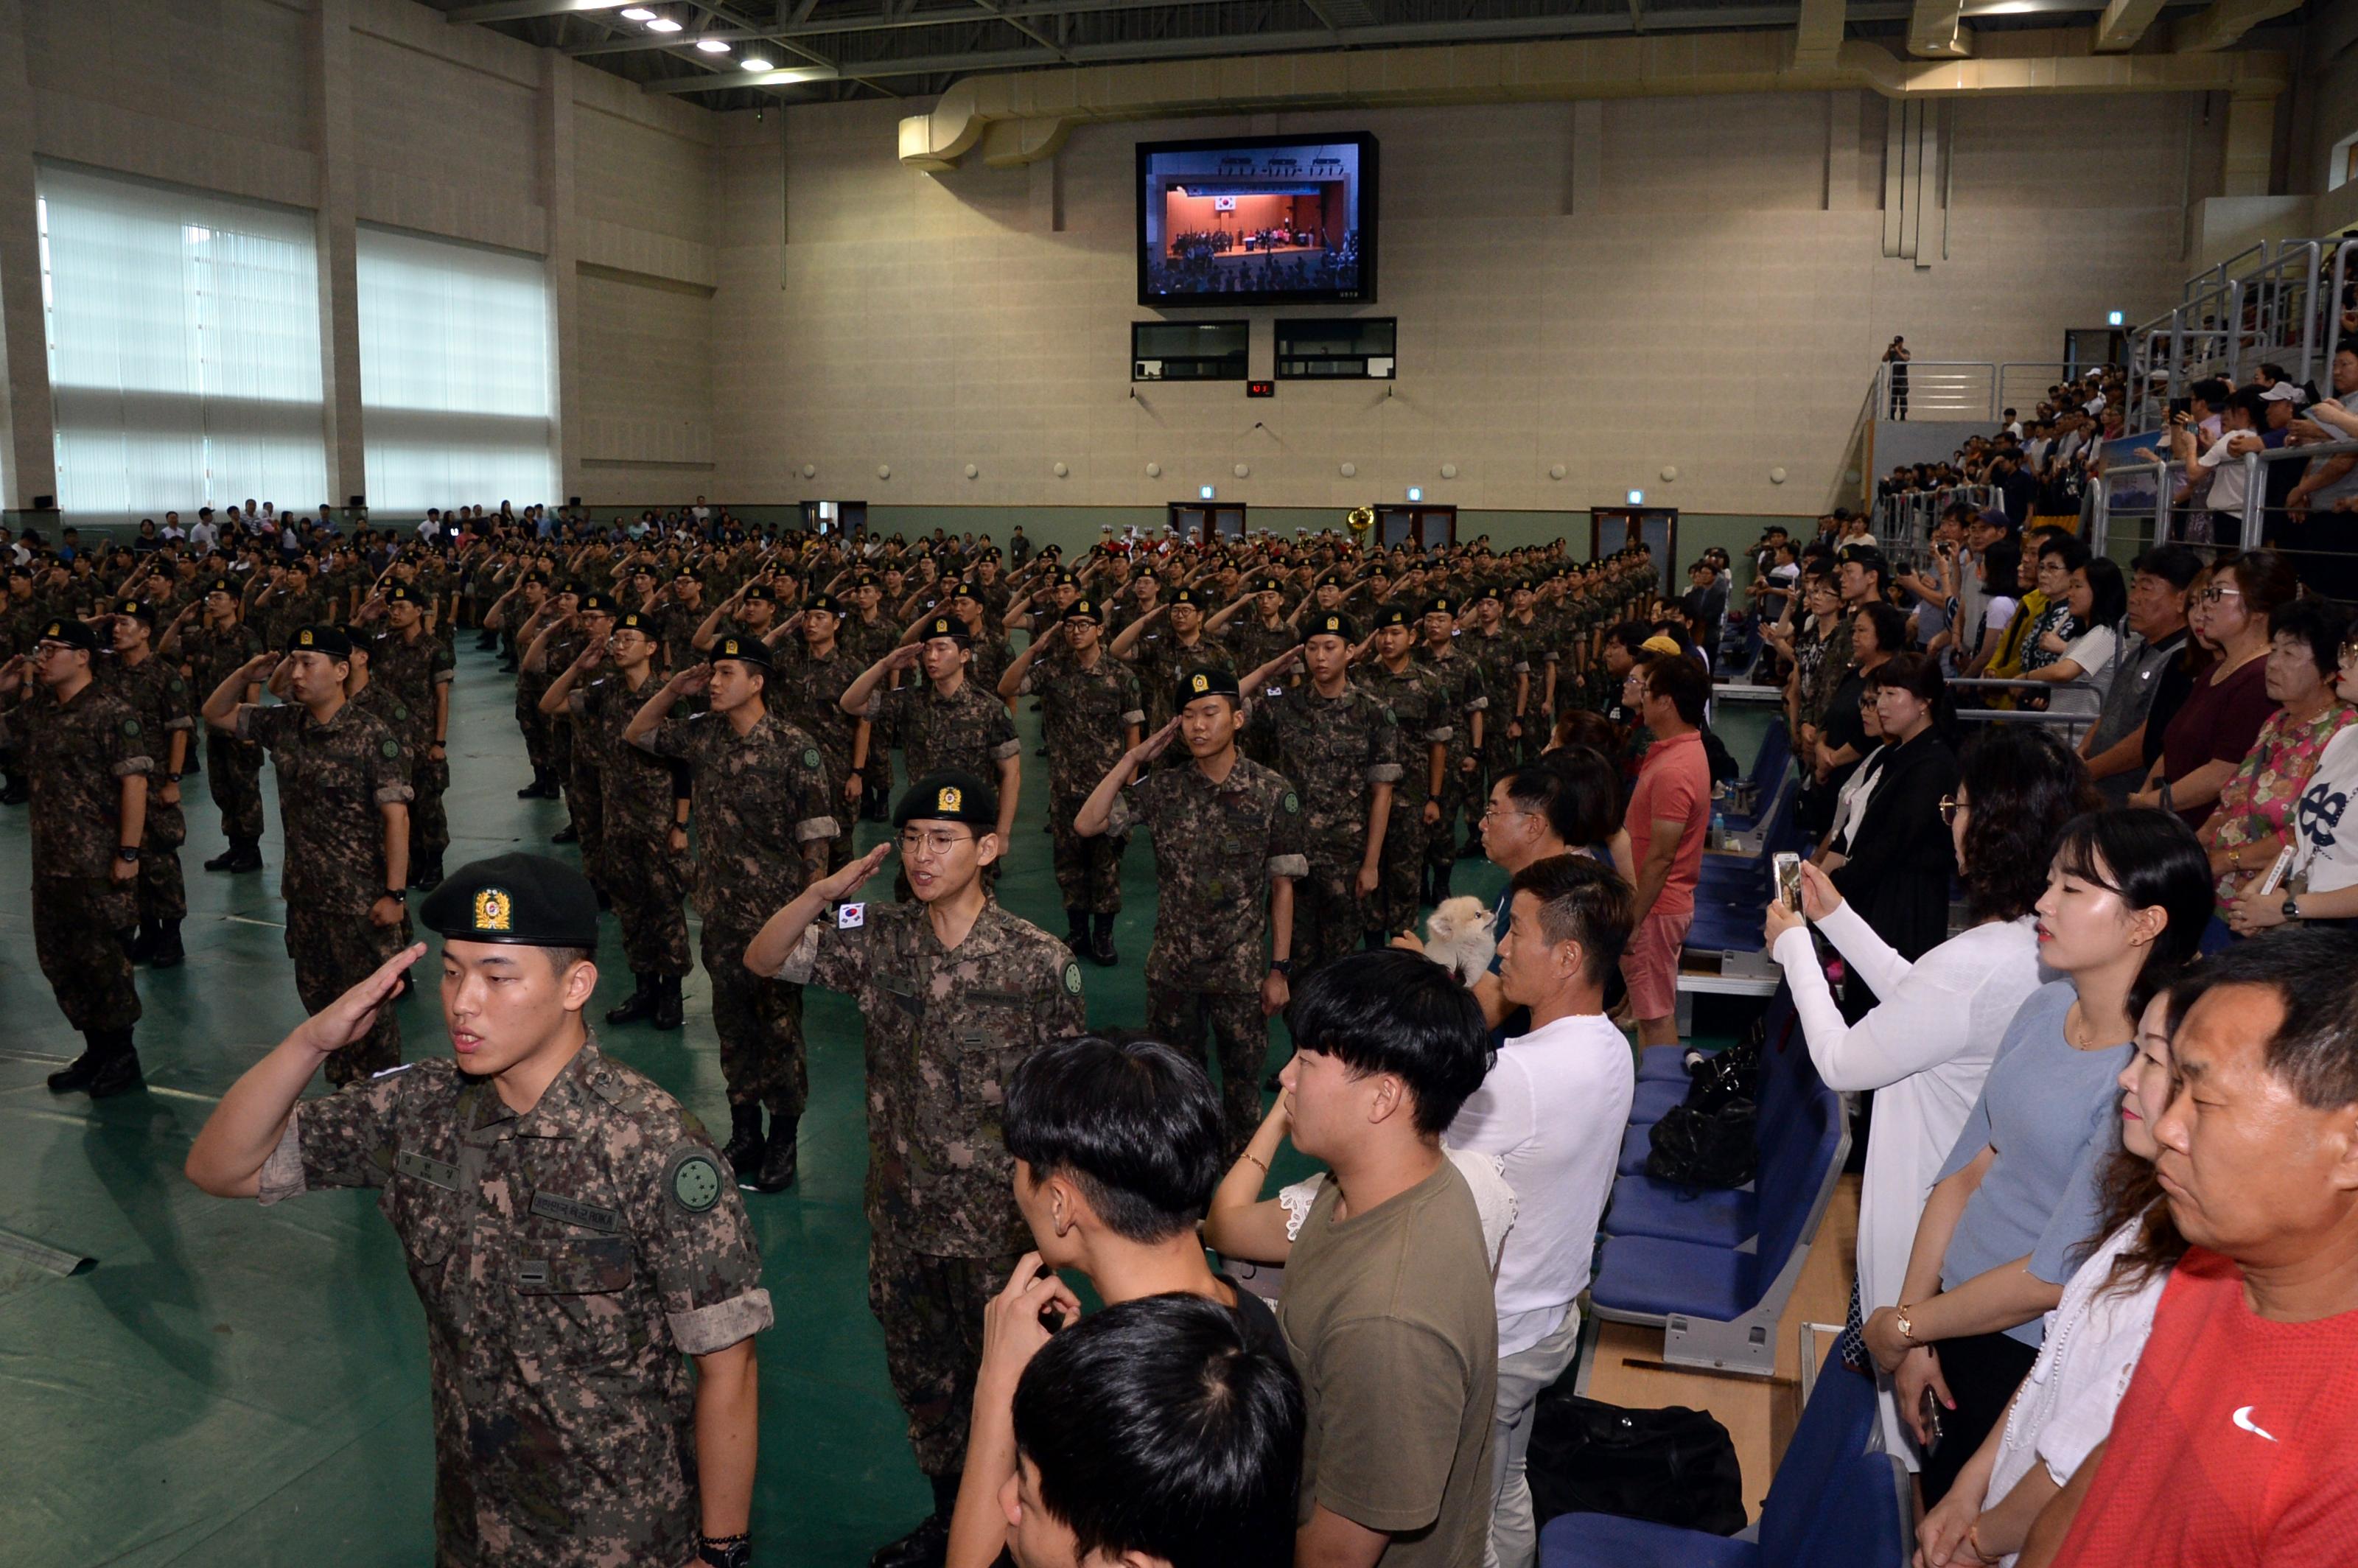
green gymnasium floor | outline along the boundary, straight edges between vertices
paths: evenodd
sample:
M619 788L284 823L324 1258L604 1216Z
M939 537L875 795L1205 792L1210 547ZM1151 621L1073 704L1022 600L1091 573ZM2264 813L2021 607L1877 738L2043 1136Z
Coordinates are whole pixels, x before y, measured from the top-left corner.
M282 944L276 803L271 798L265 874L232 878L200 868L223 843L203 782L189 783L187 965L140 976L146 1012L138 1035L150 1092L100 1103L50 1097L41 1078L79 1050L32 957L25 811L0 819L0 1229L97 1260L94 1269L62 1279L0 1251L0 1473L8 1476L1 1532L10 1561L77 1564L406 1565L429 1561L431 1472L422 1319L395 1239L366 1193L318 1194L270 1209L201 1195L179 1173L189 1144L221 1092L301 1019ZM749 1195L778 1322L761 1340L763 1444L753 1527L764 1563L851 1568L920 1516L930 1498L909 1455L866 1297L860 1020L842 997L813 989L806 1000L812 1093L798 1187L773 1198ZM518 847L546 852L562 806L513 797L528 774L511 712L511 682L460 633L449 865ZM685 1033L605 1030L601 1043L721 1127L727 1115L702 974L691 977ZM1100 1028L1138 1024L1154 903L1151 850L1141 839L1128 855L1118 968L1085 968L1090 1018ZM1032 755L1039 721L1020 703L1027 780L1021 827L1000 895L1018 914L1062 930L1044 827L1044 761ZM404 1004L409 1055L448 1052L430 988ZM611 932L595 1018L630 989ZM1501 873L1473 860L1459 863L1458 891L1495 897ZM886 829L863 823L862 848Z

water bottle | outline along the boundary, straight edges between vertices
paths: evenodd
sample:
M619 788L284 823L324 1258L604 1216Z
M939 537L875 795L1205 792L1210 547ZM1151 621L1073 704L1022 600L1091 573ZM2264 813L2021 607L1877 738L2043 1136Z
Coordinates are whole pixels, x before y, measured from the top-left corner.
M1728 838L1725 813L1715 809L1711 819L1710 830L1712 842L1723 848L1727 847Z

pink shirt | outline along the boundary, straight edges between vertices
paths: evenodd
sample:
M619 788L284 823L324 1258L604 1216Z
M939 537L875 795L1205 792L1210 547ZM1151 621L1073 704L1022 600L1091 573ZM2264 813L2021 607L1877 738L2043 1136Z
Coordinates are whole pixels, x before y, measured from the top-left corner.
M1665 884L1652 907L1651 914L1682 914L1692 912L1712 811L1711 775L1699 731L1693 731L1654 742L1648 750L1624 819L1629 836L1634 862L1641 868L1648 855L1653 823L1656 819L1683 821L1679 846Z

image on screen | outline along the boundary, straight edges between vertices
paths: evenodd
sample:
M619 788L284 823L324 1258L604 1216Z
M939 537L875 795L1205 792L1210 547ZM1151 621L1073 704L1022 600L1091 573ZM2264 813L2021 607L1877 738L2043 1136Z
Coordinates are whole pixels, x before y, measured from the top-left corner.
M1139 146L1140 300L1141 304L1365 302L1374 299L1376 140L1358 133L1300 138L1239 138Z

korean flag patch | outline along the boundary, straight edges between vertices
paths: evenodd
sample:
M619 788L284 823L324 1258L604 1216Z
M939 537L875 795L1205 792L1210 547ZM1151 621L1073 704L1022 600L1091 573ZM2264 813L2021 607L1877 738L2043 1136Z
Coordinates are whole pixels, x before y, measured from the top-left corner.
M845 903L838 907L836 923L838 930L859 929L865 925L865 903Z

